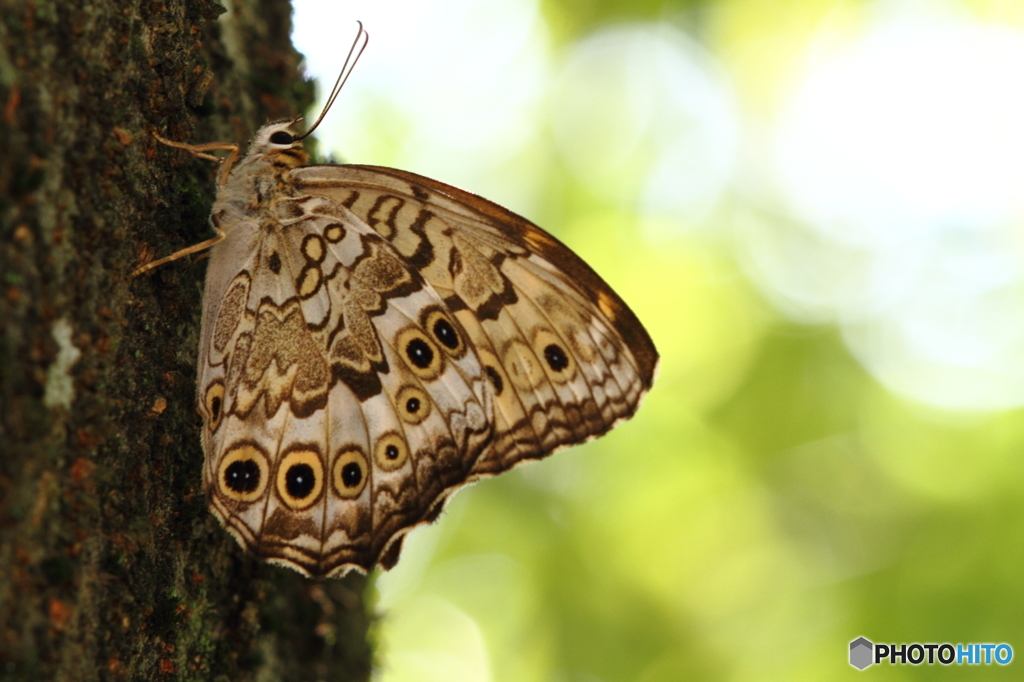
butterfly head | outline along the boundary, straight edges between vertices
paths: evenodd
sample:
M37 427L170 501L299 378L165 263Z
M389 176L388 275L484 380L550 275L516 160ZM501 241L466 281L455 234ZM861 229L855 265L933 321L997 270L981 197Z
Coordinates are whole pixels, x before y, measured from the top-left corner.
M303 149L302 140L313 133L322 121L340 93L341 89L368 43L368 33L363 29L362 22L358 22L359 29L342 69L320 114L313 124L301 135L292 128L302 121L301 116L289 121L280 121L263 126L257 133L248 152L247 159L259 159L270 163L273 167L287 171L305 165L308 160L308 155Z
M287 170L305 165L308 160L308 154L304 151L302 141L303 135L296 133L293 128L302 118L276 122L265 125L258 131L253 140L248 154L249 158L258 154L275 167Z

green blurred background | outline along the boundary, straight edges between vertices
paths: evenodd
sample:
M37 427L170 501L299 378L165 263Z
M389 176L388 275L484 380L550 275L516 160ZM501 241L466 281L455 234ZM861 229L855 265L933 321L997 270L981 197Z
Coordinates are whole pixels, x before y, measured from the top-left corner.
M1024 525L1024 230L1024 4L1016 0L953 2L482 0L339 2L297 0L295 39L313 75L333 79L360 18L372 34L369 48L319 135L336 160L402 167L495 199L554 233L594 266L643 319L662 354L661 372L639 415L607 436L459 492L438 524L413 533L398 567L376 579L380 681L523 681L820 680L868 675L888 679L1012 677L1019 666L877 666L861 674L847 664L848 642L861 635L876 642L1007 642L1024 653L1024 588L1020 584Z

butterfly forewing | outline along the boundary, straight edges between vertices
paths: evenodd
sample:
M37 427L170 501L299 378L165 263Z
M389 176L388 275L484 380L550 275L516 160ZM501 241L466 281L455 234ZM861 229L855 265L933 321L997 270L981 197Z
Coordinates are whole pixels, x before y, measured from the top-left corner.
M562 445L581 442L605 432L620 420L632 415L652 381L658 357L649 336L626 305L581 259L550 235L524 219L485 199L411 173L368 166L309 166L291 171L297 187L306 192L334 198L384 237L430 282L470 337L471 346L479 356L494 397L495 441L474 466L474 476L498 473L525 459L543 457Z

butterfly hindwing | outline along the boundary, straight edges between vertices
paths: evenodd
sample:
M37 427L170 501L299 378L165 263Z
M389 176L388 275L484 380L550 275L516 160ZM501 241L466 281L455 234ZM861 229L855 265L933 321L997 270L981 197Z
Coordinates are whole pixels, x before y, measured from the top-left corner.
M397 254L389 242L327 198L300 196L277 204L278 221L270 229L254 226L245 237L252 246L240 260L232 238L213 249L206 306L199 386L207 458L206 477L212 508L238 539L259 555L315 575L341 573L354 566L368 571L405 531L423 521L451 490L465 482L477 457L492 437L491 405L478 359L470 353L453 354L426 327L443 319L460 337L464 333L446 312L438 294ZM220 273L235 270L230 279Z

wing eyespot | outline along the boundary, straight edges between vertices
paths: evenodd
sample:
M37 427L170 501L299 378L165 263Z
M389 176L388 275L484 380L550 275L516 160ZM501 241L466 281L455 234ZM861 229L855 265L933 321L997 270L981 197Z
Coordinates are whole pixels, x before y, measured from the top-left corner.
M358 497L366 486L369 473L369 467L366 457L360 449L354 446L350 446L339 451L335 459L333 470L333 483L335 492L342 498L351 499Z
M534 343L537 355L542 361L548 374L555 381L562 383L568 381L575 375L576 365L573 356L566 348L563 341L555 334L549 330L541 329L535 334Z
M375 463L385 471L394 471L402 467L408 459L409 451L405 441L397 432L389 432L378 440L374 450Z
M266 455L259 447L252 443L243 443L236 446L227 452L218 466L217 486L220 494L231 500L246 503L254 502L262 497L266 488L269 471L269 463Z
M318 453L310 449L303 448L289 451L282 459L278 469L276 484L278 495L289 508L300 511L313 505L317 500L323 487L323 465Z
M412 364L422 370L428 369L434 362L435 353L428 343L420 338L412 338L407 344L405 348L407 357Z
M549 344L543 349L544 356L550 368L556 372L561 372L569 366L570 362L563 349L558 344Z
M213 382L207 387L204 399L209 430L213 432L217 430L222 420L225 389L223 381L219 379Z
M409 327L399 333L396 346L402 358L412 371L421 379L428 381L434 380L442 373L444 365L442 355L436 344L418 327Z
M398 393L396 401L400 417L406 422L413 425L421 424L430 414L432 407L432 403L427 393L415 386L405 386Z
M424 317L424 328L428 330L436 343L450 356L455 359L461 358L466 353L466 345L458 327L446 313L439 308L432 308Z

